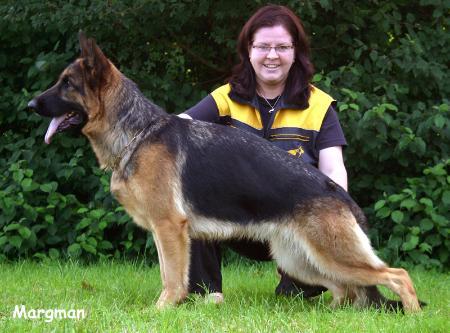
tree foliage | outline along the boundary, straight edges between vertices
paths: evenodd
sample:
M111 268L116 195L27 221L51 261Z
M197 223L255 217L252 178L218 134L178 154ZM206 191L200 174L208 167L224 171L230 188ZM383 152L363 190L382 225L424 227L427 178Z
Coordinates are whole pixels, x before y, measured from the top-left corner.
M236 59L235 50L236 38L243 24L263 1L173 1L169 0L105 1L7 1L0 3L0 83L2 93L0 97L0 256L13 259L19 256L56 257L66 254L85 257L155 254L153 243L146 233L134 227L129 218L109 194L109 175L99 170L86 138L59 134L50 147L42 144L47 122L26 110L27 102L54 82L58 74L78 54L77 33L81 28L87 35L95 37L105 52L122 71L136 82L147 96L171 113L178 113L193 105L215 87L226 80ZM339 116L350 146L345 151L351 193L367 212L372 225L371 238L387 260L396 263L406 261L427 266L441 267L448 264L449 239L449 105L449 1L430 0L412 1L293 1L273 1L288 5L301 17L310 36L315 68L314 83L338 99Z

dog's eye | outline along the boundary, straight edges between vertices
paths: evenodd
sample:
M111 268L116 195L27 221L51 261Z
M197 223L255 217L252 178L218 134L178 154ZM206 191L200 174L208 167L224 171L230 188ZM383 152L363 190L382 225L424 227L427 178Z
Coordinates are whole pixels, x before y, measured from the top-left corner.
M62 81L64 85L64 86L68 87L72 85L71 84L70 81L68 77L64 77Z

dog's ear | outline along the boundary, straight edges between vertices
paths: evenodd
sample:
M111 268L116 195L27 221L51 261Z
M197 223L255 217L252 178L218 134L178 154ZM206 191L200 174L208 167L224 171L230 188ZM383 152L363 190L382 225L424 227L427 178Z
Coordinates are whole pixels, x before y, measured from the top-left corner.
M85 37L87 36L81 31L79 33L79 40L81 53L81 57L85 59L88 66L94 69L96 65L108 62L106 57L96 43L94 39Z
M104 77L109 66L109 62L108 60L96 43L94 39L86 37L84 33L81 30L79 33L79 39L80 49L81 53L80 56L83 60L83 65L91 75L88 75L93 79L92 83L95 85L99 83Z
M80 48L81 53L80 56L83 57L86 55L86 51L88 48L88 40L86 36L82 30L80 30L78 34L78 36Z

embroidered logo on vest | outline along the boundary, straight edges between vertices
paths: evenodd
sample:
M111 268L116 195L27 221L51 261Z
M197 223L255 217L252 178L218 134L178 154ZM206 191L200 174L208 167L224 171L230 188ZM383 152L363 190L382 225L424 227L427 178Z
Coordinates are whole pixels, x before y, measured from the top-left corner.
M293 155L297 157L301 157L304 153L303 147L301 146L298 147L298 148L290 150L288 152Z

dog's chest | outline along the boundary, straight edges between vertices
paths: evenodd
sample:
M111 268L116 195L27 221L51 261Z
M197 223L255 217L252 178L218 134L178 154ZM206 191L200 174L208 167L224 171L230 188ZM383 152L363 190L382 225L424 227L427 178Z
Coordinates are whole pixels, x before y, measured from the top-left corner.
M145 148L140 151L138 156L135 160L136 166L133 173L126 178L118 172L114 172L111 179L110 190L114 196L138 225L148 230L152 229L152 224L173 218L174 215L183 216L183 212L180 195L179 182L174 161L163 149L157 149L150 147Z
M150 217L147 213L145 205L139 199L134 192L132 187L130 187L128 183L124 181L115 179L114 175L111 180L110 189L113 195L125 209L128 214L133 218L133 221L141 227L148 230L152 229Z

